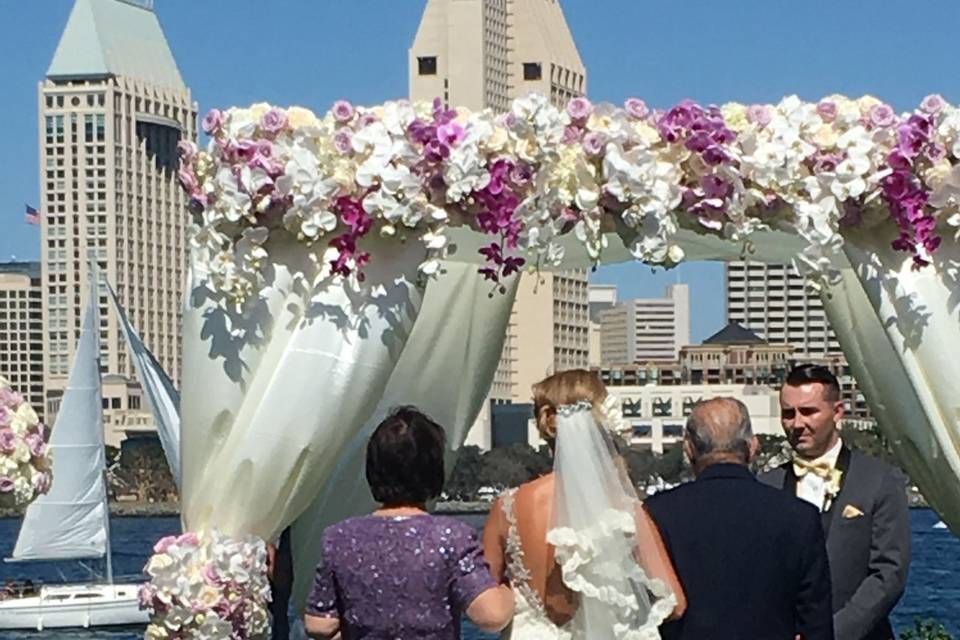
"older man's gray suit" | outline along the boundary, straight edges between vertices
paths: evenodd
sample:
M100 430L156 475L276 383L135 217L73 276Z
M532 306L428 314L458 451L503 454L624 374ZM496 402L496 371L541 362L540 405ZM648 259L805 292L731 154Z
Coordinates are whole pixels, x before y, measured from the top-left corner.
M833 593L834 624L836 640L891 640L895 637L887 616L899 600L905 588L911 552L910 525L904 478L897 470L882 462L850 450L844 445L836 467L843 471L840 491L822 518L828 553ZM760 476L761 481L796 495L797 480L791 463L786 464Z

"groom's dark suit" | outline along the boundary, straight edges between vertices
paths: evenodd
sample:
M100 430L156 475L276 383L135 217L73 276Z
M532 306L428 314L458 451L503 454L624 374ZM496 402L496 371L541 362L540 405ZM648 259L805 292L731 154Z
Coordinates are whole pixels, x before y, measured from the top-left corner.
M837 640L891 640L895 638L888 617L905 589L911 552L910 523L903 476L888 465L842 446L836 468L843 471L839 493L822 516L822 525L826 536L833 588L834 622ZM787 464L760 477L762 481L795 496L797 483L792 464Z
M659 528L686 595L688 606L682 620L665 624L661 629L663 640L793 640L798 632L806 640L833 640L828 563L818 510L758 481L746 467L734 464L717 464L706 468L695 481L646 499L646 508Z

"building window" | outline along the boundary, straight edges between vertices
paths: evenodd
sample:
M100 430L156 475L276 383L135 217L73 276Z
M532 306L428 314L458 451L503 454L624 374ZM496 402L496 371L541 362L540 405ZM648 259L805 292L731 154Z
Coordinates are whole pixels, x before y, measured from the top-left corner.
M542 66L540 63L528 62L523 64L523 79L528 81L542 80Z
M418 58L418 71L419 75L437 75L437 56L423 56Z

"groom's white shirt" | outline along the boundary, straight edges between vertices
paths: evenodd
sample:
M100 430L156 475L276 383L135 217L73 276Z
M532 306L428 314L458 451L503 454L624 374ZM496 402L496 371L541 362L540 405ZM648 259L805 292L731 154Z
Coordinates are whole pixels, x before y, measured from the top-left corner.
M822 511L825 504L827 480L818 476L814 473L806 473L797 481L797 497L810 503ZM829 463L831 468L835 468L837 463L842 446L842 442L838 439L837 443L822 456L811 462L816 462L825 461Z

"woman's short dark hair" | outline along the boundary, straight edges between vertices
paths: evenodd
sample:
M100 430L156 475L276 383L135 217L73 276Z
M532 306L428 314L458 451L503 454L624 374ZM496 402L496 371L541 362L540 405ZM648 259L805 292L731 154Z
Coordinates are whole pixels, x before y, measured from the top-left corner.
M366 462L366 477L374 499L378 502L386 504L420 504L440 494L444 481L444 460L445 436L443 428L415 407L408 406L394 409L379 425L368 442Z
M811 383L821 383L826 389L825 399L834 403L839 400L841 395L841 391L839 382L835 375L825 366L811 363L807 363L796 366L788 374L786 380L786 384L793 386L800 386Z

